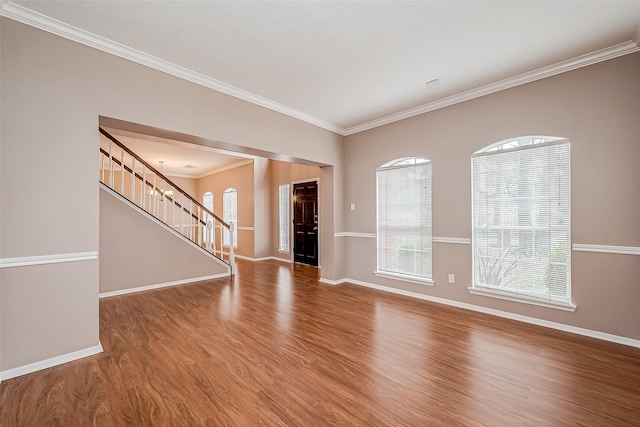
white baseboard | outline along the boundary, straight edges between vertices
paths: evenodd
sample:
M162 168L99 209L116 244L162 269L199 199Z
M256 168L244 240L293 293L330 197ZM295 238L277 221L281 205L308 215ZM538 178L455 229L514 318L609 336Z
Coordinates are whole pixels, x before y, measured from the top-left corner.
M320 277L319 282L322 283L334 286L344 283L347 279L337 280L333 280L322 278L321 279Z
M103 352L103 348L99 342L98 345L88 348L63 355L51 358L19 367L0 372L0 380L6 380L38 371L76 360Z
M265 261L273 260L278 261L289 263L293 263L292 262L291 260L273 256L266 257L254 258L235 254L235 258L254 262Z
M611 342L624 345L640 348L640 340L633 339L606 333L573 326L517 314L461 302L394 288L353 279L346 278L336 281L332 281L325 279L320 279L320 282L335 285L343 283L348 283L383 291L433 302L446 305L501 317L526 323L558 330Z
M121 295L168 287L180 285L202 281L216 279L224 277L230 277L230 273L223 273L215 275L198 277L163 283L150 285L107 292L99 293L99 298L106 298Z

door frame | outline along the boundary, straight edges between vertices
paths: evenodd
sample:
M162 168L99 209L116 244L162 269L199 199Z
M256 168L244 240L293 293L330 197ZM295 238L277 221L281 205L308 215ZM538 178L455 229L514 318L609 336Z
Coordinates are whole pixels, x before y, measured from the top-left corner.
M290 202L289 206L290 214L290 237L290 261L295 264L294 241L294 233L295 231L293 226L294 202L292 195L294 186L294 184L301 184L315 182L317 186L317 200L318 222L318 237L317 241L318 263L317 269L321 269L321 238L320 240L321 225L320 202L321 204L320 189L320 177L307 179L297 180L290 182Z

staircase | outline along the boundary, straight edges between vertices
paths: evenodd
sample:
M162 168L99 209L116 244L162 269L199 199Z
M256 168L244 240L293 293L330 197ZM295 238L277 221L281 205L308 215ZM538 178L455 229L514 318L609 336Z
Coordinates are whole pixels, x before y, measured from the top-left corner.
M188 240L230 266L232 274L235 270L234 241L234 224L225 222L148 163L101 127L99 132L107 139L101 141L99 161L100 180L101 184L121 196L181 235ZM222 241L226 232L229 243L229 250L225 253Z

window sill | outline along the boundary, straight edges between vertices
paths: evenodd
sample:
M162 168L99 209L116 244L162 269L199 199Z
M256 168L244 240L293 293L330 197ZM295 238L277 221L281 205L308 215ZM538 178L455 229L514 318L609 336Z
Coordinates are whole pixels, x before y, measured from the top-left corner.
M577 306L573 304L543 300L537 298L521 295L517 295L506 292L503 292L491 289L472 287L467 287L468 291L472 294L501 299L511 301L523 303L556 309L573 312L576 310Z
M405 275L401 274L382 271L374 271L373 273L375 276L414 283L416 283L424 285L433 286L434 282L432 279L422 278L415 276Z
M277 252L283 254L290 254L290 251L287 251L279 249L278 248Z

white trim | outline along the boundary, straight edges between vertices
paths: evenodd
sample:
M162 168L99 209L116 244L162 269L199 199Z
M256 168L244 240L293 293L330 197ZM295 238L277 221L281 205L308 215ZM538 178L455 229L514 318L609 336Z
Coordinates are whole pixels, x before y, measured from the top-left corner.
M432 237L432 242L435 243L461 244L470 245L471 245L471 239L469 238L444 237L443 237Z
M66 363L103 352L103 348L99 342L98 345L66 354L47 359L0 372L0 380L6 380L38 371Z
M233 169L250 164L254 163L254 159L246 159L241 161L228 165L217 168L200 175L196 176L191 176L188 178L196 179L200 179L206 177L225 171ZM175 176L177 175L172 175Z
M273 260L278 261L280 261L288 263L292 263L291 259L287 259L273 256L254 258L246 256L238 255L236 253L235 257L241 259L254 262L265 261Z
M350 135L476 98L569 71L639 51L638 43L632 40L506 79L383 117L345 129L327 121L217 80L89 32L70 25L16 4L3 0L0 4L0 15L62 37L97 49L231 96L281 113L344 136Z
M230 273L222 273L214 275L198 277L150 285L107 292L99 293L99 299L105 298L150 290L186 284L208 280L211 280L226 277L230 277Z
M350 135L388 124L453 105L480 97L566 72L639 51L639 46L632 40L619 44L541 68L467 91L396 113L345 129L344 136Z
M371 238L375 239L377 237L376 233L372 233L350 232L337 232L339 233L334 233L334 237L344 237L365 238Z
M311 178L299 180L291 181L290 184L292 186L295 184L302 184L311 182L315 182L319 184L319 177L315 177L317 178ZM292 187L291 190L292 191L293 191Z
M501 292L497 290L469 287L467 289L471 294L500 299L516 302L523 303L550 308L573 312L576 310L576 305L552 301L548 301L522 295L517 295L505 292Z
M6 268L37 265L59 263L63 263L90 260L94 260L98 258L98 251L93 251L89 252L59 254L24 257L6 258L0 258L0 268Z
M372 273L376 276L396 280L420 284L422 285L433 286L435 282L431 279L424 278L397 273L388 272L384 271L375 271Z
M241 89L172 63L100 36L65 23L16 4L2 2L0 9L0 15L31 26L134 62L234 97L278 112L339 134L343 135L344 129L326 121L263 97Z
M573 244L572 247L573 251L591 252L604 253L621 254L630 255L640 255L640 247L620 246L601 245L587 244Z
M526 323L558 330L624 345L640 348L640 340L637 340L625 337L568 325L544 320L494 309L456 301L389 287L352 279L346 278L335 283L349 283L383 291L415 298L437 303L478 312L518 321Z
M323 278L321 278L318 280L321 284L322 283L334 286L344 283L346 279L334 280L327 279Z
M236 226L236 230L249 231L255 231L255 227L244 227ZM216 223L214 226L216 228L221 228L222 226L217 220ZM234 243L234 247L237 247L237 243L235 241ZM227 247L230 245L226 244L225 243L225 247Z

